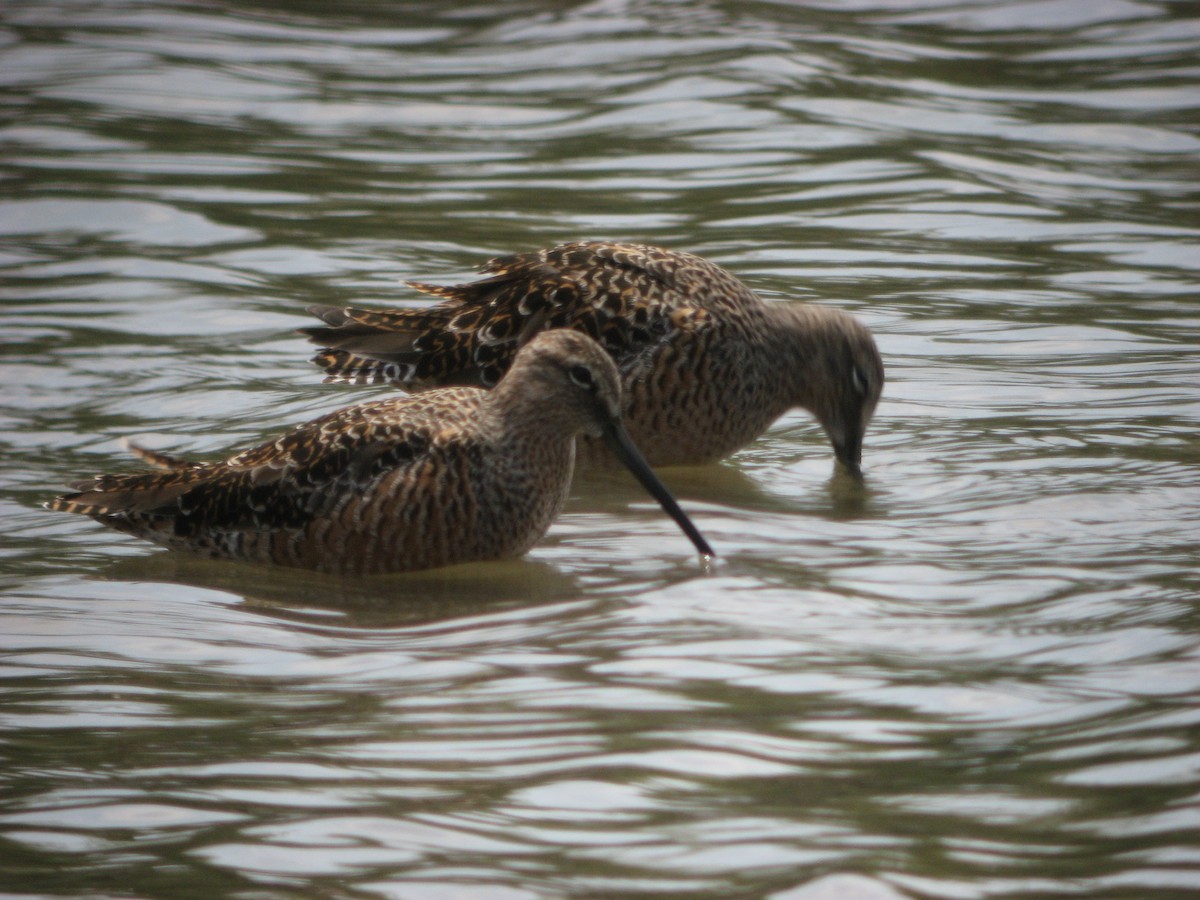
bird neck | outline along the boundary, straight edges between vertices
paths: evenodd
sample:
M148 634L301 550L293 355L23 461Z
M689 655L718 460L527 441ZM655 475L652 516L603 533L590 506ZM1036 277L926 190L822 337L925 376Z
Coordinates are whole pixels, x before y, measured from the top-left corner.
M762 357L773 369L773 378L790 405L812 409L822 387L822 378L827 377L826 362L835 352L835 343L843 313L837 310L800 302L767 304L765 311L767 322L760 332L766 351Z
M570 443L581 428L578 411L574 409L552 390L545 389L536 378L514 378L511 372L488 393L488 407L496 433L509 436L516 440L526 440L528 435L536 434L553 443Z

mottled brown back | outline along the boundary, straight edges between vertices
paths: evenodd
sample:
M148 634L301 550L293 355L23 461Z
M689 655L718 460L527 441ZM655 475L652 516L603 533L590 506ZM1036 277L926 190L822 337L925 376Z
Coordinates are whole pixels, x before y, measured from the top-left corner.
M437 306L418 310L372 311L316 306L311 310L328 324L303 330L315 342L326 346L313 360L326 371L327 381L362 384L392 383L409 389L451 384L494 385L509 366L519 347L536 332L557 328L580 330L599 342L619 363L715 310L733 310L758 301L735 277L698 256L642 245L601 242L575 242L532 253L492 259L481 268L492 276L470 283L447 286L411 283L414 288L443 299Z

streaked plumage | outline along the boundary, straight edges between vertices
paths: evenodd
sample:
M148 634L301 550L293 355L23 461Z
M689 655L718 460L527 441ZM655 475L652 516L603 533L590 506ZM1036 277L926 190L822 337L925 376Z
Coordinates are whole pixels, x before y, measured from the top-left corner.
M494 259L482 266L490 276L466 285L410 284L443 300L425 309L378 311L332 307L310 307L326 324L302 330L323 349L313 360L326 371L326 381L362 384L393 384L412 391L447 385L495 385L526 340L544 329L573 328L598 340L617 362L627 401L625 420L631 436L653 465L694 464L722 459L762 434L782 413L796 406L810 410L825 429L839 460L855 474L860 470L862 437L883 388L883 365L867 327L840 310L807 303L765 303L727 271L695 255L636 244L579 241L532 253ZM606 458L595 442L583 439L580 453L590 459Z
M620 384L614 363L595 342L576 331L560 330L543 333L520 350L509 372L492 391L461 386L361 404L320 417L274 440L215 463L194 462L143 450L139 456L164 471L137 475L102 475L48 504L51 509L87 515L108 526L172 548L203 555L346 573L371 573L429 568L460 562L516 556L525 552L545 533L566 498L573 468L575 435L582 431L608 442L705 555L713 553L631 445L620 421Z

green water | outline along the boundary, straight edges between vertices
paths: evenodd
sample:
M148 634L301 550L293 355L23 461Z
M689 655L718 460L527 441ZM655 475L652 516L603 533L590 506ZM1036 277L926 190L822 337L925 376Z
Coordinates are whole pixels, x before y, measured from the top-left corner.
M1200 21L1194 4L1127 0L978 3L505 2L472 4L37 2L0 6L0 384L0 652L0 893L55 896L353 896L398 898L687 897L1185 897L1200 891L1200 353L1200 117ZM462 279L487 256L601 236L697 251L728 267L771 300L819 301L854 312L877 333L889 380L864 452L865 489L836 480L825 437L798 411L722 466L662 472L722 556L706 573L675 528L625 476L587 474L546 539L524 560L364 583L184 559L38 506L70 480L131 466L120 440L210 458L371 394L321 383L298 328L310 303L422 303L401 281Z

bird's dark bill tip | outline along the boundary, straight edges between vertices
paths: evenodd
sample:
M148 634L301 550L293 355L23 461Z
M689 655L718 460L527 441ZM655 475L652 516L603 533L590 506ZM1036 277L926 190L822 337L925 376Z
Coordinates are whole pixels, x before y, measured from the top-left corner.
M857 480L863 480L864 476L863 470L860 464L843 460L839 460L840 467L850 476Z

